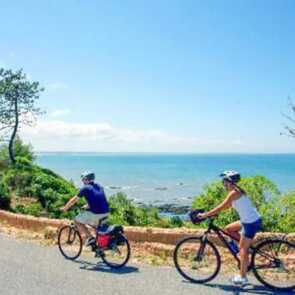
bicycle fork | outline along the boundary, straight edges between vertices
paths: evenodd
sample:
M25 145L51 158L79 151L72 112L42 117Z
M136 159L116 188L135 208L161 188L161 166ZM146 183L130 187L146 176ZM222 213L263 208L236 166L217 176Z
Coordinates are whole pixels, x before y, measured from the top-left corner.
M203 235L201 239L201 243L199 248L194 259L194 261L201 262L204 256L204 254L206 246L207 240L207 235Z

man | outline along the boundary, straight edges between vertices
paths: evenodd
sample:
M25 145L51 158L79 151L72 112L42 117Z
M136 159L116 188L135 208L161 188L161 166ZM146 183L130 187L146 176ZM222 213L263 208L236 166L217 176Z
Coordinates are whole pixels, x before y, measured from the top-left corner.
M85 211L76 216L75 221L76 224L80 233L85 234L86 238L86 246L92 245L91 244L96 241L89 231L86 225L97 226L100 220L107 217L109 213L109 206L103 189L101 186L94 182L95 178L95 174L89 171L82 173L81 178L84 185L80 190L78 194L69 200L65 206L60 209L63 212L65 212L78 202L80 198L85 197L88 207Z

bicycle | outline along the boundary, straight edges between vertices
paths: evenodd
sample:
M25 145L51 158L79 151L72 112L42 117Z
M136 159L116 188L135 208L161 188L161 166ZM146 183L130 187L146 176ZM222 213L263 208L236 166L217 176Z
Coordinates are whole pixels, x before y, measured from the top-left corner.
M193 236L185 238L179 241L175 248L173 257L175 266L178 272L186 279L195 283L206 283L214 279L219 273L221 265L221 258L220 253L212 241L209 240L209 234L213 232L229 251L236 261L239 269L240 261L238 256L227 240L226 236L238 242L226 232L214 224L214 216L208 219L208 228L202 236ZM256 245L252 245L249 250L251 257L248 271L252 270L256 278L264 285L272 289L280 291L289 291L295 289L295 244L282 238L274 238L260 241ZM198 223L205 220L196 220L190 213L192 223ZM196 210L199 214L202 210Z
M94 243L90 245L93 252L95 252L95 257L100 257L106 265L112 268L118 269L126 265L130 257L131 250L130 245L128 239L124 235L124 231L122 226L115 225L115 226L105 226L108 228L102 229L102 223L106 218L100 220L98 227L90 225L96 232L95 241ZM63 226L59 231L58 236L58 243L59 249L61 253L66 259L73 260L77 259L81 254L83 246L83 241L80 233L77 227L74 223L72 224Z

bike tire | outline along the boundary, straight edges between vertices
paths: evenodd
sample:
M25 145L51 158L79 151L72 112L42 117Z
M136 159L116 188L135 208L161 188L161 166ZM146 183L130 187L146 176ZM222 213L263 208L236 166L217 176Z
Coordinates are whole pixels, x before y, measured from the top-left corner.
M73 260L77 259L80 255L82 251L83 246L83 242L81 236L79 232L75 227L70 225L67 225L62 227L59 231L58 238L58 246L61 253L66 259ZM62 239L64 235L67 240L66 244L71 245L69 244L74 244L75 241L77 243L76 244L72 251L69 252L74 254L72 254L72 255L67 252L63 243L62 244Z
M251 259L252 269L255 276L259 282L273 290L284 291L290 291L295 289L295 244L290 242L286 240L278 239L273 239L267 240L261 242L256 246ZM277 278L276 279L275 274L271 273L271 269L277 269L286 267L283 260L282 262L283 257L287 262L293 257L292 263L289 262L292 269L286 273L291 273L291 278L293 278L288 285L286 280L287 279L283 278L282 272L278 272ZM259 263L259 259L269 259L269 264L274 263L279 266L272 267L270 264L269 267L270 271L269 278L265 279L260 271L261 270L268 270L267 265L262 265ZM272 263L270 257L275 253L271 250L272 253L270 254L266 252L267 249L275 249L276 246L279 250L282 258L280 259L278 254L275 255L278 257L273 257ZM287 254L283 252L283 248L285 252L288 248L291 252ZM285 286L280 285L285 282L287 284ZM275 281L278 280L278 282Z
M221 264L221 260L220 255L217 249L213 243L207 240L204 243L202 237L188 237L178 242L175 248L173 257L175 266L178 272L186 279L192 282L197 283L206 283L212 280L216 277L220 270ZM214 260L216 264L213 269L212 273L209 273L207 277L197 279L188 274L184 269L185 268L181 264L180 258L179 256L181 255L180 251L184 244L188 244L189 243L195 243L199 247L202 245L206 247L203 249L211 249L213 255L211 260L210 267L212 267ZM196 249L188 249L195 252L194 253L200 249L198 248ZM196 256L195 258L192 260L195 260Z
M110 267L110 268L117 269L121 268L126 265L130 258L131 252L131 248L128 239L122 234L120 233L113 237L112 236L113 241L112 242L112 248L108 248L103 250L101 254L101 257L104 263ZM116 262L111 261L110 255L114 254L115 249L117 252L119 246L121 248L126 247L126 252L125 256L122 257L122 261L116 263Z

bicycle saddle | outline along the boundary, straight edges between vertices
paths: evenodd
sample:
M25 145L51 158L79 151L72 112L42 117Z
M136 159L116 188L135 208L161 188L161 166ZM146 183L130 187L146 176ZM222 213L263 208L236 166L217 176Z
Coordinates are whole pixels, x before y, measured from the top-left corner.
M97 233L102 235L118 233L119 232L123 232L123 227L120 225L103 225L97 228Z

